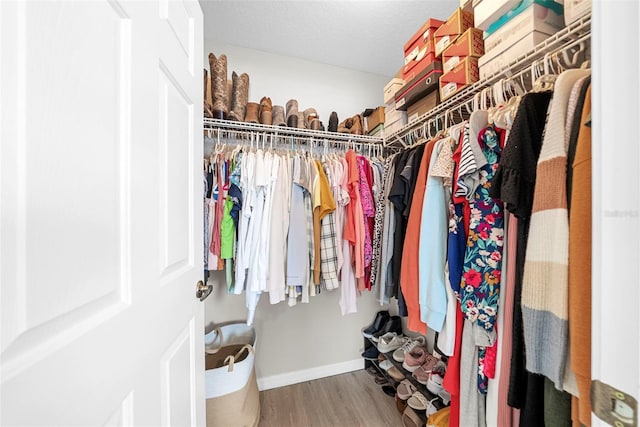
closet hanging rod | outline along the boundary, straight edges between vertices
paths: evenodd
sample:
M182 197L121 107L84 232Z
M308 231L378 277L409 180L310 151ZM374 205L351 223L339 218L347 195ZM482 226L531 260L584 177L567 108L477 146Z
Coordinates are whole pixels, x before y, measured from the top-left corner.
M591 15L588 14L555 34L539 44L532 50L520 56L515 60L497 72L469 86L438 105L433 109L414 120L395 132L385 136L384 143L388 148L397 147L397 141L406 141L406 137L418 128L426 126L428 122L434 122L445 114L460 109L474 97L502 79L515 77L527 72L535 61L542 59L546 56L558 54L573 46L580 41L590 40Z
M249 131L286 136L312 137L318 139L327 139L331 141L354 142L359 142L377 144L383 144L383 137L374 137L366 135L353 135L351 134L312 130L259 124L216 119L204 118L203 125L205 129L215 129Z
M361 142L353 140L349 141L332 140L328 138L317 138L306 136L295 136L245 130L237 130L213 128L209 128L205 130L210 141L214 144L218 142L224 145L236 145L251 146L264 149L274 149L286 151L293 150L300 150L307 151L313 154L317 154L341 152L351 149L360 154L379 155L383 155L385 148L381 143ZM205 144L208 142L205 137Z

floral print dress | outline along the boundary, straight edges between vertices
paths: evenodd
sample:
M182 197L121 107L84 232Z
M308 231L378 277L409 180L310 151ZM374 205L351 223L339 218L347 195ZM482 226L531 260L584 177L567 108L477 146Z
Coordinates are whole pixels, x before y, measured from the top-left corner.
M480 183L470 204L471 214L460 287L461 309L468 320L490 333L496 325L501 276L504 227L504 214L502 202L489 196L492 179L499 165L501 150L501 129L490 126L480 133L479 139L482 150L488 162L480 170ZM486 347L479 347L478 387L480 392L486 393L487 379L484 373L484 366Z

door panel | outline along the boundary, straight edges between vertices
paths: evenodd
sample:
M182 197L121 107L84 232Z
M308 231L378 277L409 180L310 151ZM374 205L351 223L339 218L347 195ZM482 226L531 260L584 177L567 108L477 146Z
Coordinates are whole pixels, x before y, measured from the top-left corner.
M198 167L203 145L195 139L203 123L194 106L202 104L202 77L193 70L201 68L202 32L202 15L197 2L121 2L112 0L85 2L0 2L0 103L0 213L0 310L1 314L0 361L0 422L4 425L180 425L204 423L203 305L195 297L195 285L202 275L202 179ZM165 43L170 36L179 50Z

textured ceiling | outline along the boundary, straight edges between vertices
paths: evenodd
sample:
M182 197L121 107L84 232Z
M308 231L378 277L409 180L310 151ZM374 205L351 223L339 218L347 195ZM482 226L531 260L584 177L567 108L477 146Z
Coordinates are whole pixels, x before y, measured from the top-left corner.
M200 0L204 15L204 37L208 39L244 47L387 76L393 76L403 64L403 45L429 17L445 20L459 5L459 0L384 1L244 1Z

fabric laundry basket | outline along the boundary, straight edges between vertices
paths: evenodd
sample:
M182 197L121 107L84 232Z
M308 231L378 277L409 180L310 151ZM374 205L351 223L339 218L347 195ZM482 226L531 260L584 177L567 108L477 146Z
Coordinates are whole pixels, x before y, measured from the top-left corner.
M256 338L254 327L240 323L234 323L221 326L205 336L205 369L206 417L208 427L254 427L258 425L260 417L260 402L254 366Z

